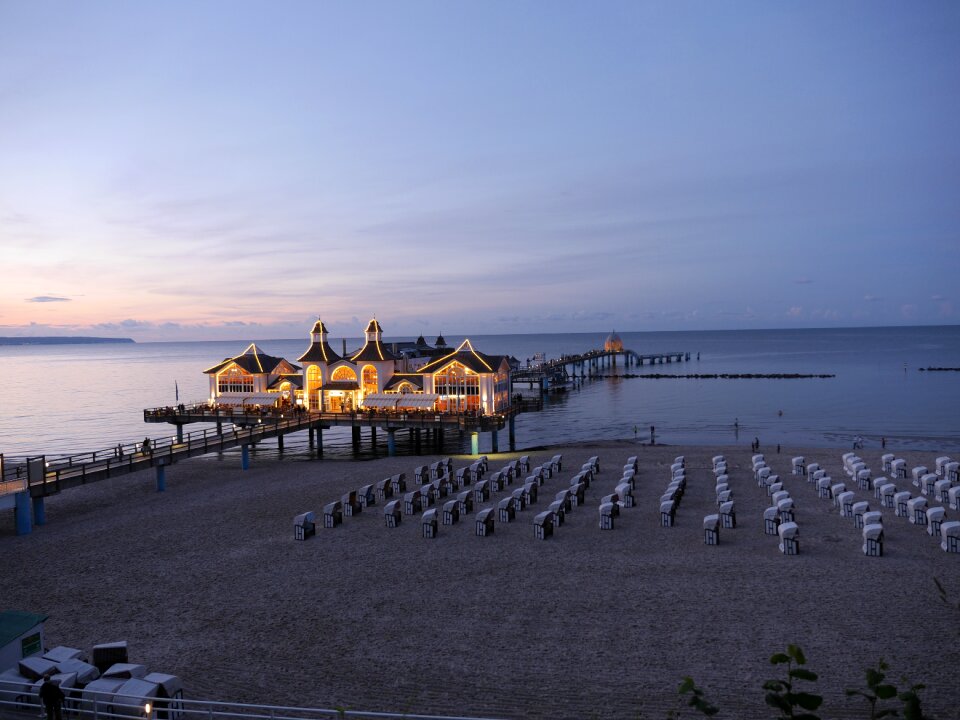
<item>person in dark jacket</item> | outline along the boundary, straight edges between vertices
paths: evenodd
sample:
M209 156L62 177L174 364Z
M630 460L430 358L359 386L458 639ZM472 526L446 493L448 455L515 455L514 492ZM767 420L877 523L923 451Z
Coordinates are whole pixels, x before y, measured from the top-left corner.
M47 677L39 690L39 696L46 709L47 720L62 720L62 704L65 698L64 694L59 685Z

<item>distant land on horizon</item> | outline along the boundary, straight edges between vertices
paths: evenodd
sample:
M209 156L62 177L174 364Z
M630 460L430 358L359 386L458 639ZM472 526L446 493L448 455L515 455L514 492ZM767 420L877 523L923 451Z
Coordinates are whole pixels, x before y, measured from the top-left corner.
M112 338L81 336L59 336L8 337L0 336L0 345L42 345L65 344L88 344L111 343L134 343L135 341L131 338Z

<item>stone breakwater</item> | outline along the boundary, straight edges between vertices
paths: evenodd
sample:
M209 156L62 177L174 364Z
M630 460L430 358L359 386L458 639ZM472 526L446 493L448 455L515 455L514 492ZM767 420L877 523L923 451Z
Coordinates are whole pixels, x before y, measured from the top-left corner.
M690 374L649 373L645 374L604 375L605 379L614 377L623 378L666 379L798 379L821 378L834 378L835 374L811 374L789 373L727 373L705 374L700 373Z

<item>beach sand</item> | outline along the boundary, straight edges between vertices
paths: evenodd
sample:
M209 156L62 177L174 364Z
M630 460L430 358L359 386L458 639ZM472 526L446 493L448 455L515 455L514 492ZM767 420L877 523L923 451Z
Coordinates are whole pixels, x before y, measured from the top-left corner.
M47 499L47 525L16 538L11 513L0 519L2 608L48 613L46 644L79 647L128 640L131 661L183 677L188 697L256 703L511 718L660 718L683 704L675 689L683 676L691 675L727 718L770 718L761 684L784 673L768 659L792 642L803 648L826 702L819 712L823 718L867 717L866 704L844 697L844 687L863 686L863 669L885 658L891 679L925 683L924 708L940 719L960 717L960 555L944 553L926 531L883 509L886 539L883 558L864 557L860 531L790 468L791 456L802 455L842 480L841 450L784 448L765 457L796 501L802 554L790 558L779 553L777 538L763 534L762 512L769 500L753 479L748 448L673 447L600 442L589 445L490 455L491 471L524 453L537 465L562 452L564 469L544 484L539 502L485 538L475 536L473 515L425 540L417 518L405 515L399 528L387 529L380 505L302 542L294 541L292 517L339 498L345 492L403 470L412 489L414 467L437 456L386 458L370 461L257 460L243 473L236 454L181 463L167 470L167 492L157 493L151 471L101 482ZM599 455L602 471L552 539L536 541L532 521L591 455ZM716 511L711 456L727 456L739 526L721 532L720 546L703 545L702 517ZM640 457L635 507L623 509L613 532L598 529L598 499L613 491L628 455ZM681 453L686 459L688 485L673 528L659 527L659 499L670 479L669 464ZM907 465L933 465L937 453L906 453ZM860 451L875 475L881 470L880 449ZM937 593L935 577L947 588L950 606ZM469 463L467 456L454 456L455 469ZM855 489L856 497L878 504L868 493Z

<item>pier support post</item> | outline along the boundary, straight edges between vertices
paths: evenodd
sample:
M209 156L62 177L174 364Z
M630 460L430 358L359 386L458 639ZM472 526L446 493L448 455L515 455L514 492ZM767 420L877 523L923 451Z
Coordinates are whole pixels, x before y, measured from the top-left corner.
M45 504L44 502L45 498L41 496L32 499L33 507L33 521L34 525L41 526L46 524L45 515Z
M419 455L421 452L421 444L422 432L420 428L418 428L413 430L414 436L414 445L415 453Z
M176 440L177 444L183 444L183 423L176 423Z
M317 453L318 457L323 456L323 447L322 428L318 426L315 431L316 437L316 441Z
M491 433L491 452L495 453L499 452L498 445L498 431L494 429Z
M250 453L248 444L243 444L241 448L241 469L245 471L249 469L250 461Z
M281 453L284 449L284 437L282 433L278 433L277 439L278 443L278 449Z
M471 455L475 456L479 456L479 433L474 431L470 433L471 445Z
M31 515L31 499L28 491L22 491L15 494L15 515L16 535L23 535L30 534L32 530Z
M396 433L395 429L387 429L387 442L388 456L392 457L396 455L396 444L395 435Z
M510 451L514 451L516 448L515 419L515 416L511 416L509 419L509 426L508 435L509 445Z
M358 449L360 444L361 434L360 427L355 424L352 428L352 442L354 449Z
M308 426L308 445L309 449L314 449L314 428Z
M373 448L376 449L377 429L374 425L372 428L371 426L371 443Z
M157 492L165 492L165 465L160 464L156 466L156 484Z

